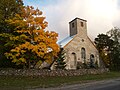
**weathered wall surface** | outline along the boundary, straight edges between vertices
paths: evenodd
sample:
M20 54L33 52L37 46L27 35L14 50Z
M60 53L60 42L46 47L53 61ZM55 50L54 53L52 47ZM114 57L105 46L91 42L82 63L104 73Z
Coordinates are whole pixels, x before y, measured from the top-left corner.
M75 63L80 62L84 63L84 60L82 60L81 55L81 48L85 48L86 52L86 57L85 61L89 63L90 61L90 56L91 54L94 55L94 63L97 61L100 68L99 59L99 54L97 50L93 44L89 39L88 37L84 37L84 38L78 35L76 35L70 43L65 47L64 48L64 49L66 53L66 57L67 67L65 68L70 69L76 69L76 64L72 64L76 62L75 61L77 62ZM75 53L76 58L75 59L72 57L72 53Z
M49 76L77 76L81 75L94 74L100 74L110 71L107 69L86 69L72 70L50 70L52 71L48 70L43 70L29 69L30 70L26 69L0 69L0 75L6 75L21 76L42 76L40 77Z
M66 53L66 62L67 64L66 69L76 69L78 64L81 63L87 63L85 64L91 63L95 64L97 61L97 63L100 68L100 63L98 50L96 48L93 43L89 38L87 35L87 21L79 18L78 18L74 19L74 20L70 22L70 36L73 35L75 35L71 41L64 46L64 49ZM83 58L83 53L81 56L81 52L82 52L84 48L85 52L85 58ZM93 58L91 60L91 57L95 57ZM74 23L74 28L73 26Z

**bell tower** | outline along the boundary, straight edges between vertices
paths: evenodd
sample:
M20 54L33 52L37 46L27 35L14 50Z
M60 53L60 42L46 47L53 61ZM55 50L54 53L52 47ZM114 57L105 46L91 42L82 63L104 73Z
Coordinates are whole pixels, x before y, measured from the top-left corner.
M70 33L70 37L74 35L79 34L81 36L87 36L87 21L83 19L77 18L76 18L70 22L69 23Z

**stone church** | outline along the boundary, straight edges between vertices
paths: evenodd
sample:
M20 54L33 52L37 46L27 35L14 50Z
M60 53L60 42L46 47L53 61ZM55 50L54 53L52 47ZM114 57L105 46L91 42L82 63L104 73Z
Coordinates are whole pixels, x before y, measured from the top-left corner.
M67 63L66 69L77 69L77 67L81 64L85 63L87 66L87 64L92 65L94 65L96 62L99 68L100 66L100 62L98 50L97 50L95 45L90 39L87 34L87 21L83 19L77 18L76 18L70 22L69 23L70 31L70 35L66 38L59 42L59 45L64 49L65 53L65 57L66 65Z

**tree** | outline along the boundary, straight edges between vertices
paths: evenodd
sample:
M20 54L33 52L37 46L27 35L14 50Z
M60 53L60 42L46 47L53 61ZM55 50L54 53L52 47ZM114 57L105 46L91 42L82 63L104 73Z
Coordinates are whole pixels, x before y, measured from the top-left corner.
M11 46L7 45L5 45L8 40L9 42L9 36L11 34L14 32L14 28L16 28L7 23L7 20L14 17L18 12L20 15L21 11L22 6L23 8L23 4L22 0L0 0L0 67L8 67L10 66L11 68L12 64L10 61L11 60L9 60L5 57L4 53L10 50L11 48ZM3 33L8 33L10 34L5 36L2 35L6 35Z
M107 32L107 33L114 42L113 49L111 52L111 61L112 61L111 65L111 69L116 70L120 70L120 29L116 27L112 29Z
M107 68L108 67L109 67L112 62L111 61L111 52L113 49L113 47L114 41L111 39L110 38L108 35L103 34L99 34L97 37L96 39L95 37L95 43L98 50L100 54L100 56L105 64Z
M21 8L23 5L23 1L21 0L0 0L1 4L0 2L0 33L7 32L11 33L10 32L11 30L9 24L5 21L8 20L9 18L13 18L17 12L18 13L20 14L21 12Z
M112 41L109 36L104 34L100 34L96 37L98 38L95 38L95 41L94 41L99 51L105 49L107 51L109 51L110 48L113 43L113 39Z
M120 29L115 27L116 28L114 28L109 31L108 31L106 35L102 34L98 35L98 38L95 38L95 43L99 51L100 55L102 59L105 63L108 68L109 66L109 69L114 70L120 70Z
M31 66L31 65L35 66L38 61L50 63L52 62L52 58L57 56L58 50L59 52L59 46L55 43L57 42L57 38L58 34L54 32L45 31L45 27L46 28L48 23L45 20L44 22L45 17L42 16L42 12L38 9L35 10L32 6L27 6L22 9L22 14L16 14L14 18L7 20L7 24L8 23L13 26L17 28L14 29L14 33L12 35L7 33L1 35L4 36L9 35L9 41L5 44L10 44L13 49L9 50L11 51L4 54L8 57L6 58L12 59L12 62L17 63L15 64L20 65L27 66L29 69Z
M108 37L109 35L111 39L115 41L115 42L119 44L120 42L120 29L116 27L114 27L114 28L108 31L107 33Z
M63 48L60 48L60 50L58 54L58 57L56 61L56 66L55 64L56 68L57 69L65 69L66 65L65 60L64 62L65 58L65 53Z

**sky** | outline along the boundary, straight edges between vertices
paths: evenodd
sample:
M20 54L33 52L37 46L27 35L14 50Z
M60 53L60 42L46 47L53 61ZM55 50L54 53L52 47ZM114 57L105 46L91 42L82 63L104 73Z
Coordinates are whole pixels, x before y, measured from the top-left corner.
M48 23L48 25L47 30L52 31L54 31L58 33L59 35L58 39L59 41L63 39L68 36L69 36L69 22L75 18L77 17L83 19L87 20L87 29L88 35L93 41L95 37L97 37L98 34L105 33L114 27L116 27L120 28L120 0L23 0L25 6L26 5L31 5L35 7L35 8L39 8L43 13L43 16L45 16Z

